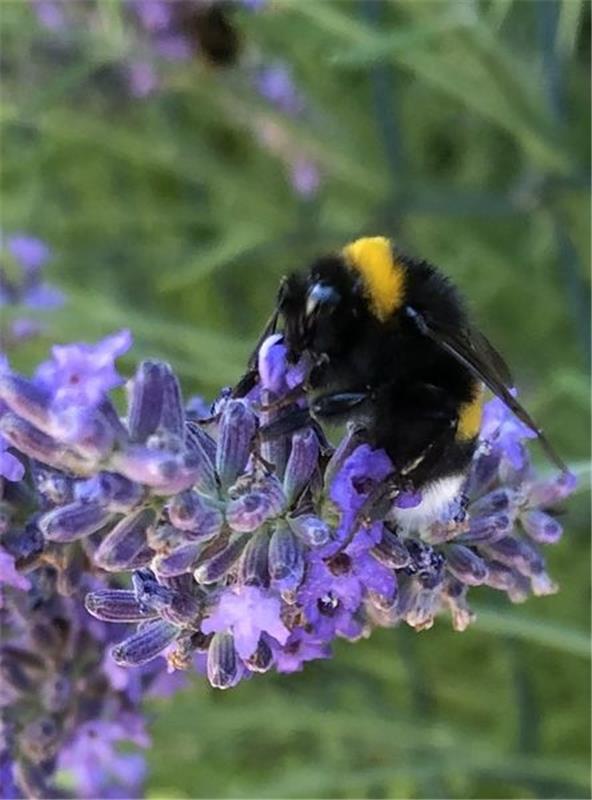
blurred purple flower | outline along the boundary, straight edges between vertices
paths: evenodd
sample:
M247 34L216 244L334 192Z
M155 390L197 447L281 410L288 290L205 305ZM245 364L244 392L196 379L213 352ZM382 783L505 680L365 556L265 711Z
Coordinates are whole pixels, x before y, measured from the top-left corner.
M321 176L318 168L313 161L305 157L297 157L291 168L291 181L294 188L298 194L305 198L309 198L313 196L318 192L321 182Z
M172 10L172 5L170 0L134 0L133 7L143 27L152 32L157 32L165 29L171 24Z
M284 113L294 116L299 114L304 108L304 100L295 85L288 67L283 64L277 63L261 67L255 79L255 85L261 96Z
M131 742L142 747L149 746L149 739L144 729L143 718L129 712L120 714L115 720L96 720L88 722L81 726L60 756L60 768L73 774L80 798L135 798L143 795L143 784L146 774L146 765L143 756L137 753L124 753L119 751L118 747L121 742Z
M33 0L32 5L40 24L49 30L54 31L58 31L64 28L66 24L66 19L64 13L64 4L63 0Z
M23 269L27 273L36 273L49 261L52 256L51 250L46 243L36 237L31 236L24 234L16 234L7 238L7 249Z
M135 61L130 64L127 71L129 84L132 95L140 99L142 99L153 93L159 86L159 79L152 65L145 61Z

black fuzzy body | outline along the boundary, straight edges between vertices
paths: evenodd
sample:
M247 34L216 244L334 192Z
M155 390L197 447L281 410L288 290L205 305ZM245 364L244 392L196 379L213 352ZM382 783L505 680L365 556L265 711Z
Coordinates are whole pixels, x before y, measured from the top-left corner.
M413 315L418 314L448 329L464 329L469 325L461 296L447 278L427 262L417 261L397 253L397 263L404 268L404 301L387 319L381 320L372 310L363 280L349 267L340 254L318 259L306 274L288 277L280 297L280 312L283 316L285 338L293 359L306 352L314 364L309 377L309 397L312 414L321 422L355 420L364 427L371 445L385 450L393 462L395 473L417 488L451 475L463 474L468 468L476 445L476 437L466 438L458 436L459 415L463 406L474 401L480 383L465 366L419 330ZM311 286L319 283L333 287L340 299L331 312L310 320L306 313L306 298ZM357 394L365 398L356 406L343 412L329 400L333 396Z

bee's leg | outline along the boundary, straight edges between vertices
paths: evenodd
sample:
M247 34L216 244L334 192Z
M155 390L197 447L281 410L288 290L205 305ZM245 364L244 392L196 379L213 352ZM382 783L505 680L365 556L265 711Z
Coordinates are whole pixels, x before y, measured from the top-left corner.
M301 429L312 423L312 419L308 408L295 408L278 417L271 422L261 427L259 431L260 437L264 439L270 439L289 434Z
M295 401L301 398L304 391L304 384L301 383L292 388L283 395L270 403L259 405L258 410L264 412L276 411L287 406L292 404Z
M335 417L344 416L365 402L369 397L369 392L343 392L322 396L315 399L311 406L311 413L316 417L322 419L328 419Z
M384 519L392 507L393 503L400 494L416 492L412 482L399 473L391 473L371 491L358 513L354 525L354 530L363 525L367 526L380 519Z
M308 426L312 427L316 434L319 441L322 456L326 458L330 457L334 450L327 438L319 422L311 416L309 410L305 408L295 408L285 414L262 426L259 431L259 437L264 440L290 434Z

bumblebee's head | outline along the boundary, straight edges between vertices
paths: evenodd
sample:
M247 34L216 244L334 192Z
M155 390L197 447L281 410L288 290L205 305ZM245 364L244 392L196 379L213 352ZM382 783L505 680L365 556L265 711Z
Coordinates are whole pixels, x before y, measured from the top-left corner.
M309 350L318 354L323 353L333 354L344 350L354 334L353 322L368 313L357 286L357 278L348 268L342 255L329 255L314 262L307 273L290 275L283 283L278 301L279 308L284 322L284 333L287 345L294 355Z
M286 342L294 355L307 349L317 353L337 354L345 352L364 328L363 324L373 327L388 322L403 304L405 287L405 269L395 256L390 241L382 237L361 238L346 246L341 252L321 258L313 263L307 274L290 276L283 284L278 301L279 309L283 317Z

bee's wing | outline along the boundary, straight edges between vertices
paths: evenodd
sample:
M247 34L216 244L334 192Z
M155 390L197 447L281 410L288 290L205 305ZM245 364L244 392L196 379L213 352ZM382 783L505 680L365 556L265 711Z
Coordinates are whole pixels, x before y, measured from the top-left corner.
M419 330L434 341L481 380L494 394L502 400L515 416L536 434L550 459L563 471L568 471L566 466L540 428L531 416L511 393L513 383L510 371L502 357L484 335L472 328L455 330L438 324L411 308L409 315L415 322Z

